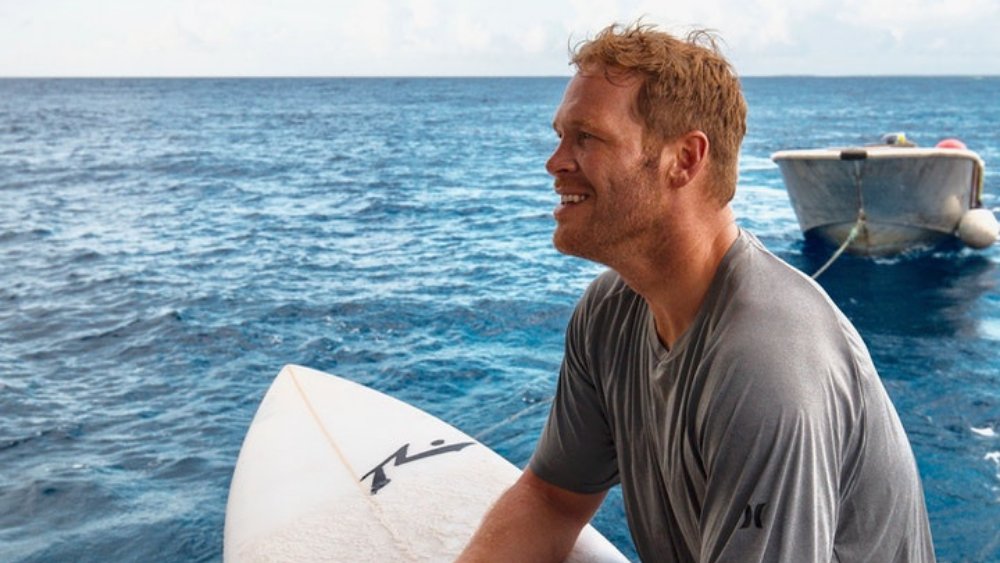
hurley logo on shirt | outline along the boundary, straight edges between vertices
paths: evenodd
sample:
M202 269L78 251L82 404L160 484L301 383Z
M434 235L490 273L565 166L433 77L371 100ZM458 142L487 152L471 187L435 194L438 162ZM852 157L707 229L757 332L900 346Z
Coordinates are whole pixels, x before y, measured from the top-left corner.
M750 528L752 522L755 528L760 529L763 527L762 522L765 508L768 503L759 503L755 505L747 505L745 509L742 524L740 525L740 529L745 529Z

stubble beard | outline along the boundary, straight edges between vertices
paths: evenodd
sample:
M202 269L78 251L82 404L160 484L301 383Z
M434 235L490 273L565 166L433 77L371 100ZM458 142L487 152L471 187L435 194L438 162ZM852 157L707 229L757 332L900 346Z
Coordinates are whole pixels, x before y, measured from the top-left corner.
M656 193L655 174L647 161L619 181L612 181L601 195L600 201L596 201L587 224L557 225L553 235L553 243L556 249L565 254L583 258L615 269L615 265L641 252L641 243L651 232L660 230L664 218L653 213Z

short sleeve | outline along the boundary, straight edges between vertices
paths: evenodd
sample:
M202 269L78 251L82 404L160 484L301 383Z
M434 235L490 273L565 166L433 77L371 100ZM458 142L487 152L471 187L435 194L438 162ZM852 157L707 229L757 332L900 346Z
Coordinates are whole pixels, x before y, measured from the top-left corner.
M587 349L588 301L584 299L575 311L567 330L565 355L562 363L557 389L547 421L529 466L534 473L547 482L578 493L595 493L605 491L618 483L617 456L599 383L588 359Z

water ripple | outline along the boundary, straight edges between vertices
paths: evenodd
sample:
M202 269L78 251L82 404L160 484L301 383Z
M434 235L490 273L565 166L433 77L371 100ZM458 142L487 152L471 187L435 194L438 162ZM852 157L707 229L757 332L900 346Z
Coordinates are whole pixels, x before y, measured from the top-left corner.
M388 392L458 425L520 465L527 461L554 391L564 328L578 295L601 267L562 256L550 247L554 194L543 164L555 141L549 124L566 79L414 80L0 80L0 414L0 561L219 560L227 486L242 438L264 391L282 365L295 362L331 371ZM1000 319L1000 250L999 246L983 253L947 250L878 262L843 257L822 277L822 284L864 335L913 442L926 488L935 540L941 560L999 559L997 443L982 429L1000 427L1000 367L995 350ZM997 80L897 80L747 79L751 111L735 208L740 221L787 261L809 273L830 254L804 242L769 154L783 148L868 142L883 131L902 129L925 145L943 136L959 136L987 158L986 201L997 201L1000 112L993 101ZM597 525L627 553L632 553L619 496L614 492L597 518ZM886 113L884 92L906 93L915 88L925 97Z

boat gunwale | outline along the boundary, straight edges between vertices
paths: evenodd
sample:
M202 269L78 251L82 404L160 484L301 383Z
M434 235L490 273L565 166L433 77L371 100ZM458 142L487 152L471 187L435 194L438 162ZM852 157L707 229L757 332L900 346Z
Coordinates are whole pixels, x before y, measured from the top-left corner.
M783 150L772 153L770 159L776 163L781 160L842 160L843 151L865 151L867 159L897 159L926 158L931 157L968 159L978 163L980 167L985 167L985 163L976 152L966 149L941 148L931 147L926 148L914 147L895 147L879 145L865 146L817 149L797 149Z

